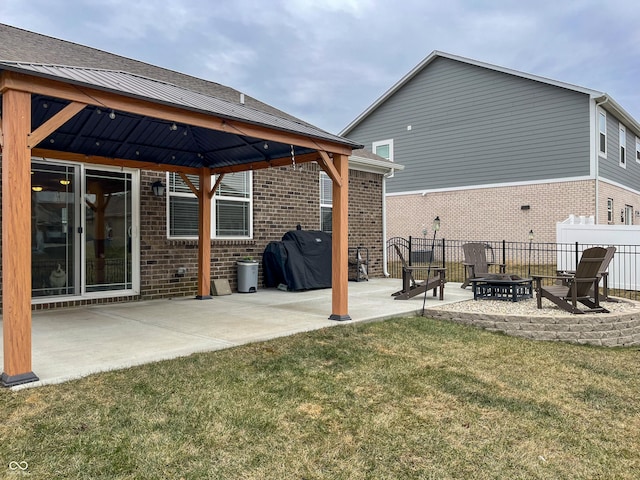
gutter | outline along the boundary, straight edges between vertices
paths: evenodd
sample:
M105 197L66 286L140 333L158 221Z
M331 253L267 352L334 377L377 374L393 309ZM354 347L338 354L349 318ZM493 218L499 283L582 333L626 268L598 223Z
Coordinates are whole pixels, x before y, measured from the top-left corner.
M599 223L599 164L600 160L599 151L599 125L598 107L602 106L609 102L609 95L604 95L604 96L594 99L595 103L595 109L594 130L593 134L595 137L594 150L593 154L595 155L595 217L595 224L598 225ZM597 100L602 99L600 102Z
M382 175L382 235L383 255L382 259L383 263L383 274L386 278L390 277L387 267L387 252L386 243L387 239L386 200L386 181L393 172L397 170L399 171L404 170L404 166L387 160L380 157L372 158L356 155L349 156L349 168L362 171L380 174Z
M390 275L387 269L387 250L386 246L387 236L386 228L387 230L386 211L386 181L388 177L392 171L383 175L382 180L382 231L383 259L382 257L383 265L383 274L385 278L389 278Z

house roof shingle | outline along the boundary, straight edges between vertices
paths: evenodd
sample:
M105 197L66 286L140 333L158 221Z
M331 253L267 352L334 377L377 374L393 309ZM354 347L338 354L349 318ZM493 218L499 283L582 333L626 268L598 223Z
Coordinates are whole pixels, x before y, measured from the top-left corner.
M325 131L229 87L88 47L0 24L0 70L8 70L105 91L150 102L207 114L223 120L230 119L308 138L345 146L350 149L361 147L357 143ZM46 143L49 150L197 168L203 167L224 169L243 164L249 165L294 155L294 146L273 140L269 142L242 134L233 134L195 126L185 126L184 136L166 135L167 123L153 118L118 114L112 122L100 115L100 106L97 104L86 108L48 137ZM34 125L41 125L65 105L66 101L35 94L32 98ZM295 155L310 153L316 150L309 145L295 148Z

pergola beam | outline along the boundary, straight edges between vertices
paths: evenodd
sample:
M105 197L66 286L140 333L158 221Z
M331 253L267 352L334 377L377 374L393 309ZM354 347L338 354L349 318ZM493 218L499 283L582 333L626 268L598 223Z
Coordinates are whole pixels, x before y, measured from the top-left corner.
M177 107L131 97L82 86L65 84L61 82L14 72L4 71L0 77L0 92L8 88L67 100L135 114L182 124L200 127L214 130L309 148L350 155L352 150L349 146L320 139L316 139L296 133L278 130L237 120L225 119L209 114L192 111Z
M4 363L0 383L4 386L13 386L38 380L32 369L31 291L32 287L31 272L31 152L27 145L27 138L31 128L31 94L24 92L5 90L2 95L2 129L4 133L4 146L2 152L2 278L3 328L3 351Z
M323 151L318 152L320 158L318 162L322 168L332 180L336 184L339 186L342 186L342 180L340 176L327 153Z
M211 189L211 175L208 169L202 168L200 174L199 180L200 186L200 195L198 195L199 213L198 269L197 288L198 290L196 298L202 300L211 298L210 278L211 266L211 200L209 196Z
M48 136L86 107L86 104L77 102L72 102L35 130L28 135L28 147L33 148L46 138Z
M193 167L184 167L176 165L141 161L118 158L114 158L65 152L47 149L36 148L31 151L34 157L48 158L101 165L117 166L121 167L163 172L173 172L177 173L182 172L186 174L199 175L201 168ZM209 170L211 174L215 174L232 173L253 170L257 170L291 165L291 156L286 156L280 158L272 159L268 161L264 160L231 166L217 167L211 167ZM310 154L296 155L296 164L300 164L314 162L318 162L322 159L317 151Z
M179 172L179 174L182 180L186 183L189 188L194 194L195 196L199 198L201 196L201 192L191 181L184 172Z
M348 155L335 154L333 161L339 182L333 180L332 215L332 313L329 319L342 321L351 319L348 313L348 183Z

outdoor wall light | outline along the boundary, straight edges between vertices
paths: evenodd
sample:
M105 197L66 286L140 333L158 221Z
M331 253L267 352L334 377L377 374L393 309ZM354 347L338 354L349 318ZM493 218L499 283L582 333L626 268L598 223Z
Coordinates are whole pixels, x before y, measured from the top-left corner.
M152 184L152 189L154 196L160 197L164 196L165 192L165 186L161 181L157 181Z

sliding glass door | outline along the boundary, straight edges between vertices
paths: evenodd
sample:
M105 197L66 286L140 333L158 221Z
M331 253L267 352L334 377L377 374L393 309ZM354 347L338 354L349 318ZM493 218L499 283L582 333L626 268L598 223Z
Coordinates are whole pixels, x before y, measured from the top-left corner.
M32 297L89 296L121 292L130 292L136 289L137 265L133 260L137 251L136 230L137 218L134 197L137 179L134 171L92 169L79 165L33 161L32 166Z
M38 297L56 295L69 295L78 293L79 265L76 230L79 220L75 197L78 185L78 167L34 162L32 166L31 207L32 278L32 297Z
M124 290L132 288L132 252L131 248L132 216L132 179L130 173L91 170L87 170L85 176L86 180L85 205L85 252L86 292L93 292L111 290Z

